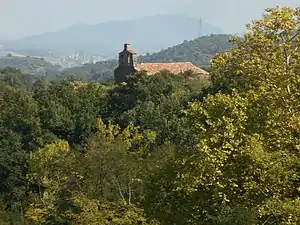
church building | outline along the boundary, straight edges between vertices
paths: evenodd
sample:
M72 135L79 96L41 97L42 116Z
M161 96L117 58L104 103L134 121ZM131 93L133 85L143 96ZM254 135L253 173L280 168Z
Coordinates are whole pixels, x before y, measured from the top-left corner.
M192 62L182 62L160 63L137 63L137 59L136 52L131 49L129 44L125 42L123 51L119 53L118 67L114 71L114 75L116 83L119 84L126 80L126 76L131 75L138 71L145 71L149 75L157 74L162 71L168 71L174 74L183 74L188 71L190 71L195 74L202 75L208 75L208 72L207 72L191 63Z

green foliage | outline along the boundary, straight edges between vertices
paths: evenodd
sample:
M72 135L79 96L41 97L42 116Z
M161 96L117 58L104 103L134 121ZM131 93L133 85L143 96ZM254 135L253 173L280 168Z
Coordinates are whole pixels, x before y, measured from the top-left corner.
M117 60L109 60L107 61L103 61L97 62L94 64L84 64L84 65L80 67L76 67L68 69L63 70L59 77L73 80L92 81L99 81L108 80L112 78L113 76L113 70L116 68L117 64Z
M27 89L25 90L30 90L35 80L35 79L33 76L25 74L23 74L20 70L11 68L0 69L0 81L5 84L12 87L16 88Z
M3 85L0 92L0 173L1 181L0 186L1 194L1 198L4 199L7 206L18 212L23 212L23 203L26 197L27 183L25 175L26 169L26 165L27 153L38 147L45 142L45 137L40 128L40 122L38 118L38 107L36 103L33 99L31 93L20 89L16 89Z
M181 115L181 109L187 102L201 95L203 89L209 86L209 77L192 77L188 78L163 72L153 76L148 76L142 73L137 74L124 85L118 86L111 90L109 100L107 103L106 109L102 115L105 120L111 120L123 126L125 126L131 123L138 125L143 129L150 129L155 131L159 135L157 142L161 144L168 140L175 140L177 135L180 133L185 132L182 126L184 119Z
M109 88L97 83L91 83L71 82L64 81L60 82L52 82L47 86L43 86L34 90L34 96L40 107L40 116L42 123L41 125L43 129L53 134L59 138L68 140L72 145L73 147L77 145L79 146L84 144L89 135L96 128L95 121L97 116L106 100L106 93Z
M20 69L22 72L34 75L45 76L55 76L60 73L61 68L53 65L49 62L45 61L44 59L31 57L21 57L11 56L8 56L0 58L0 68L5 68L9 67L17 69Z
M83 158L80 154L77 156L71 151L67 142L59 140L36 151L30 154L29 161L29 171L27 176L29 181L33 184L37 185L37 191L30 194L29 205L27 209L26 216L29 221L38 224L84 224L149 224L143 214L143 210L139 207L142 188L141 188L147 169L141 160L148 146L155 139L155 135L152 131L139 132L137 127L129 126L122 131L118 126L110 125L106 126L100 119L97 121L98 131L91 137Z
M300 223L300 141L300 100L299 96L300 56L299 49L300 9L279 8L267 9L263 18L247 26L248 30L243 40L231 37L234 48L213 58L211 68L212 77L180 76L164 72L151 76L141 73L137 73L119 86L110 83L80 82L69 79L52 81L30 77L13 68L0 71L0 223L10 225L40 224L45 225L67 225L71 224L86 225L102 224L113 225L266 225L295 225ZM190 42L178 47L175 52L181 52ZM209 49L219 50L212 42Z
M29 170L27 175L28 181L37 186L37 194L33 193L30 195L29 206L26 213L26 217L31 221L38 224L49 224L49 219L56 221L63 219L59 211L59 207L55 208L60 199L60 190L63 184L65 184L70 178L72 174L72 157L73 157L68 144L66 141L56 141L55 143L45 146L45 147L29 154L29 160L28 164Z
M200 102L190 103L188 109L184 110L196 142L193 148L187 149L183 148L178 150L176 160L166 168L164 177L160 173L155 176L149 186L149 192L146 197L148 203L147 214L166 224L295 224L299 223L299 179L298 122L299 104L298 100L299 74L299 54L297 50L300 12L289 8L268 9L262 21L256 21L250 26L244 41L240 43L236 49L232 49L229 53L221 54L214 59L212 64L213 78L213 93L218 91L222 93L209 95Z
M232 45L229 41L229 35L216 35L218 34L214 35L200 37L190 41L185 41L181 44L177 45L161 51L157 53L149 54L140 57L138 61L145 62L187 62L185 61L191 62L197 66L206 67L210 66L210 60L218 53L222 53L227 51L231 49Z
M248 30L245 36L243 42L239 43L237 49L233 49L229 52L225 54L219 54L212 62L212 66L214 86L221 90L225 88L236 89L250 89L260 87L264 85L275 88L283 85L282 79L285 79L285 91L290 86L290 82L296 82L294 77L299 70L298 59L299 61L299 52L297 46L299 42L299 23L298 18L299 10L288 8L277 8L273 9L267 9L263 20L258 20L246 26Z

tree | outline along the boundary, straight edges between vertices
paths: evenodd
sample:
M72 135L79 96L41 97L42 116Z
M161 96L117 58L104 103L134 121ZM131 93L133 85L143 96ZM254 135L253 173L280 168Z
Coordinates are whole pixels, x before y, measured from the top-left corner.
M34 224L111 224L119 225L124 224L151 224L144 216L142 208L140 207L143 187L143 178L148 174L143 159L147 154L148 145L152 143L155 136L154 132L147 131L140 133L137 127L129 126L122 132L118 126L110 125L105 125L100 118L97 122L98 132L91 136L84 154L72 151L66 141L58 140L52 144L46 146L30 154L29 161L29 171L27 177L33 187L30 196L26 213L27 219Z
M90 137L86 151L84 164L87 166L89 180L93 185L86 187L86 190L95 198L104 197L116 201L122 201L126 206L136 202L140 192L139 188L142 186L140 182L145 174L145 170L143 162L149 151L149 148L155 139L155 133L150 131L139 132L139 128L135 127L131 124L122 131L119 126L111 125L105 125L100 118L97 120L98 132Z
M109 124L105 125L101 119L97 120L98 131L93 135L89 139L84 158L80 161L84 169L85 178L84 185L81 192L90 199L98 200L99 211L97 213L102 215L102 224L110 224L121 225L130 224L134 225L143 224L147 225L156 224L154 220L149 220L145 217L142 206L144 194L144 186L147 179L150 175L150 171L160 165L157 163L159 155L149 154L151 147L155 140L155 132L147 130L142 131L137 127L131 124L123 129L116 125ZM167 155L161 158L167 158ZM168 153L165 150L164 154Z
M38 103L40 109L39 114L42 123L41 126L44 130L52 134L61 139L64 139L68 141L72 147L77 146L78 150L82 150L86 142L89 135L96 130L96 126L95 121L98 115L106 101L107 91L108 88L101 84L95 83L90 83L61 81L57 81L45 86L38 86L34 87L34 98Z
M28 187L26 177L27 154L31 151L48 141L51 140L43 137L47 137L47 134L42 132L40 128L40 123L38 113L38 108L36 103L29 92L21 89L17 89L4 85L2 85L0 93L0 173L1 181L0 186L1 194L1 198L8 210L21 215L24 213L24 206L26 198L26 194Z
M281 87L283 91L290 92L290 84L296 82L295 77L299 69L298 61L299 57L298 45L299 41L299 9L294 9L285 7L281 8L267 9L263 19L254 21L253 23L247 25L248 32L244 35L244 40L240 41L234 37L231 40L238 45L237 49L233 49L225 54L220 54L212 60L212 74L214 86L219 90L228 89L249 90L247 89L260 88L263 84L269 87L277 88ZM285 80L284 84L281 80Z
M47 145L43 148L37 150L37 151L30 153L28 166L29 170L27 176L28 179L31 184L36 186L36 191L34 188L30 195L29 206L26 211L26 216L28 220L35 224L48 224L56 222L56 224L67 224L64 222L72 220L72 213L76 213L76 206L73 206L73 211L71 206L66 208L67 200L66 199L68 196L65 191L63 196L61 195L64 185L67 185L72 179L76 179L77 174L74 172L76 168L73 168L74 156L69 147L68 143L66 141L58 140L52 144ZM66 200L63 203L62 200Z
M238 47L227 53L218 55L212 62L213 84L214 91L220 93L207 96L200 102L191 103L185 113L192 130L191 141L196 143L194 147L188 149L178 148L175 161L165 168L164 176L160 173L154 176L147 195L147 211L148 215L158 219L163 224L233 224L240 220L240 224L299 224L300 213L299 206L299 159L298 141L300 129L299 124L299 65L300 61L298 47L299 43L300 9L279 8L267 9L263 19L248 26L249 30L245 35L244 41L238 43Z
M203 89L209 85L208 79L206 77L192 76L188 78L172 74L168 72L164 72L151 76L147 76L146 74L140 73L135 74L125 85L118 86L111 90L105 111L102 114L102 118L106 121L111 120L122 127L127 126L130 122L144 129L149 129L155 131L157 134L157 144L160 145L168 141L177 139L177 135L181 134L185 132L182 126L183 120L181 114L181 110L188 102L201 94Z

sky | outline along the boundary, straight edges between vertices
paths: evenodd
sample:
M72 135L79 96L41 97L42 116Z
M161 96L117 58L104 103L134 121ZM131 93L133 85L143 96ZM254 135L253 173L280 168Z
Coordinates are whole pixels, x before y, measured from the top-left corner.
M56 31L73 25L79 23L96 24L113 20L125 20L134 19L145 16L169 13L181 13L192 17L201 18L206 22L219 27L226 33L240 33L244 30L245 24L255 19L259 19L266 8L280 6L289 6L296 7L300 5L300 0L0 0L1 5L0 22L0 26L1 30L0 35L0 39L14 39L26 36L48 32Z

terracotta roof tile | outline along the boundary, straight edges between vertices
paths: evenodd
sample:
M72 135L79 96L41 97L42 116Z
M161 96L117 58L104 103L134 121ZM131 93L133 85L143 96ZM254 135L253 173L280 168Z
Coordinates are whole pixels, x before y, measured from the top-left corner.
M131 49L129 49L125 50L132 54L136 54L136 52L135 51Z
M169 71L174 74L178 74L183 73L190 70L195 73L197 74L201 74L206 75L209 73L204 70L196 66L190 62L173 62L171 63L140 63L135 66L135 69L138 71L145 71L150 75L157 73L158 73L165 70Z

